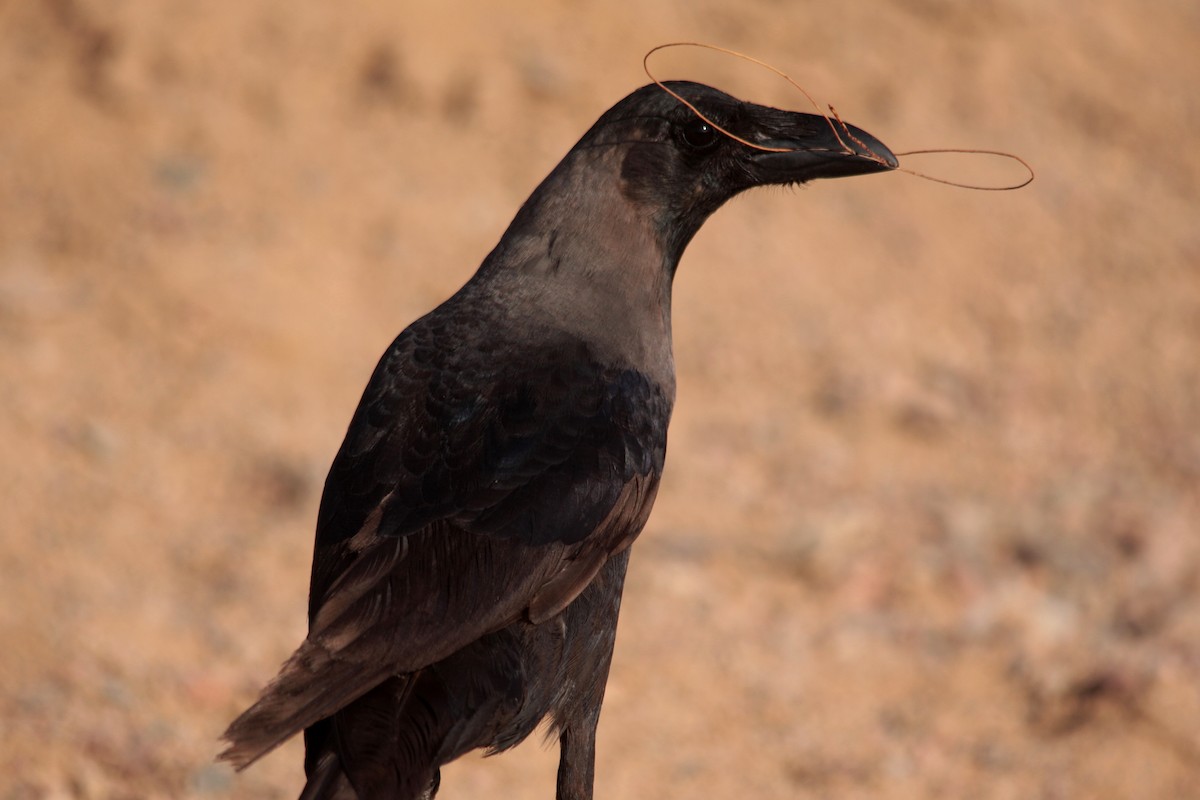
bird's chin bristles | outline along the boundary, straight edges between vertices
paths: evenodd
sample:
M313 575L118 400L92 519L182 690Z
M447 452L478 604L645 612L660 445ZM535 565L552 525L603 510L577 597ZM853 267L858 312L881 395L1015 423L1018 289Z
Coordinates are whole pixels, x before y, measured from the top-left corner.
M808 182L801 180L790 181L777 183L762 184L758 189L768 191L776 195L792 195L800 191L808 188Z

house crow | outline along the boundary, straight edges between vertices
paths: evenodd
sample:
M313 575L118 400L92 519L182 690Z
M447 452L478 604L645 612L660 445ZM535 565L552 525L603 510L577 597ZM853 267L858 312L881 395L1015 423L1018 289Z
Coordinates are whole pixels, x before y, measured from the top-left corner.
M241 769L303 730L308 781L301 798L433 798L440 766L476 748L498 753L517 745L546 718L560 743L557 800L586 800L592 796L595 736L611 659L630 547L646 523L659 486L675 389L671 331L671 286L682 252L704 221L725 201L751 187L881 172L897 165L887 148L864 131L817 116L762 107L696 83L667 83L693 110L656 84L640 88L606 111L528 198L494 250L458 292L398 335L375 368L327 477L317 522L308 610L309 634L254 705L229 725L223 757ZM762 149L734 140L711 123Z

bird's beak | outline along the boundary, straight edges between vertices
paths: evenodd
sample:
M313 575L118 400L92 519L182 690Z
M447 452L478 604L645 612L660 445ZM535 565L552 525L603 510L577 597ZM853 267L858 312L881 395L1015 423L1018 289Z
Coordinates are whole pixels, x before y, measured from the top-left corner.
M866 131L835 119L813 114L789 113L786 126L774 126L770 137L755 143L767 148L783 148L784 152L757 151L751 156L752 170L762 183L790 183L822 178L846 177L892 170L898 167L898 160L885 145Z

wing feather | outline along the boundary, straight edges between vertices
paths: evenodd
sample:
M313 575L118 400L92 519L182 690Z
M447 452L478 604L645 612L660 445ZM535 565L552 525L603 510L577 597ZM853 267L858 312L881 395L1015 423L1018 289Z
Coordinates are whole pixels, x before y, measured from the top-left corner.
M584 589L610 556L628 546L645 524L661 473L671 398L639 373L598 363L582 342L552 335L503 359L494 347L469 347L471 315L445 307L401 334L375 371L328 476L319 514L310 595L309 636L254 705L232 724L224 736L232 744L222 755L241 769L298 731L335 712L392 675L414 672L523 616L538 623L559 613Z

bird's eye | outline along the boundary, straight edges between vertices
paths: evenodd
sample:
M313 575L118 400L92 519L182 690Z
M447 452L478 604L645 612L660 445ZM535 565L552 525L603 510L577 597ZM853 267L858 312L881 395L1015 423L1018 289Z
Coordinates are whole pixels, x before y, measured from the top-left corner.
M692 118L681 128L681 137L688 146L696 150L707 150L717 143L720 135L719 131L710 124L700 118Z

